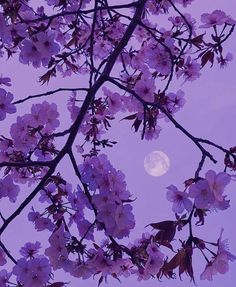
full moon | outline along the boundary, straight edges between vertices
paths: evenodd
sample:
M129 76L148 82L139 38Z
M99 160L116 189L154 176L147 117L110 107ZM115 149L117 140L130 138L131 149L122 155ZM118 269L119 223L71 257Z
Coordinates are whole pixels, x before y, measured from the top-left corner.
M144 159L144 167L147 173L152 176L161 176L165 174L168 170L170 166L170 161L168 157L164 152L160 151L152 151L152 152L146 155Z

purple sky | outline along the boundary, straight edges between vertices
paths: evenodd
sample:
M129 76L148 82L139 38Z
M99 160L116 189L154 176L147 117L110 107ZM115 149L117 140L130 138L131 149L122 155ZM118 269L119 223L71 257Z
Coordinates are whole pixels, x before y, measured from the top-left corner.
M172 124L161 121L162 131L158 140L152 141L140 141L140 134L133 134L128 124L124 121L114 123L111 137L119 142L113 149L107 150L111 161L115 167L120 169L125 173L129 189L137 199L134 203L134 209L137 225L130 237L131 241L141 235L144 230L144 226L150 223L174 218L171 208L171 204L166 201L166 187L171 184L175 184L179 188L183 187L183 181L193 176L201 156L195 145L179 131L174 128ZM207 138L227 148L235 145L235 112L236 108L235 93L236 84L235 80L236 70L236 63L234 59L226 69L220 69L217 65L212 69L205 69L200 79L192 83L185 85L181 88L185 91L187 103L184 108L176 115L176 119L189 131L196 136ZM235 215L236 205L235 184L231 183L227 190L228 196L231 200L231 209L207 216L207 223L204 227L196 228L196 235L215 242L219 235L221 227L225 228L224 237L229 239L230 251L236 255L236 234L233 222ZM47 87L39 85L36 81L37 77L42 74L42 70L33 71L30 67L24 66L12 60L2 66L2 72L4 76L11 76L13 84L11 91L19 98L32 94L46 91ZM162 150L169 156L171 163L170 170L162 177L151 177L144 171L143 160L146 154L154 150ZM194 264L196 272L196 281L198 286L204 287L215 286L213 287L231 286L234 281L236 262L230 263L230 270L225 276L217 275L212 283L198 280L199 274L203 271L205 263L201 256L194 256ZM221 9L236 18L236 0L218 1L207 0L201 1L196 0L190 9L194 16L198 17L202 11L209 12L215 9ZM137 282L135 278L123 279L121 284L117 281L110 279L107 286L112 287L121 286L153 287L159 284L170 287L195 286L183 275L183 281L163 279L163 283L153 280ZM36 239L34 231L30 232L24 224L23 216L13 223L5 237L5 243L9 242L9 247L14 244L18 245L15 239L17 233L17 242L28 240L30 235ZM77 77L55 80L49 85L48 89L71 86L79 86ZM92 280L82 281L63 274L62 278L66 281L71 281L71 287L84 286L97 286L97 281ZM210 161L205 166L204 171L213 168L217 171L222 171L222 154L215 150L211 149L220 163L214 166ZM225 46L225 51L234 51L236 46L235 33ZM32 102L19 108L19 114L27 113ZM59 95L54 95L49 99L58 102ZM6 123L1 122L0 129L6 128ZM179 89L179 86L172 85L171 90ZM8 122L12 121L10 116ZM114 1L121 3L122 1Z

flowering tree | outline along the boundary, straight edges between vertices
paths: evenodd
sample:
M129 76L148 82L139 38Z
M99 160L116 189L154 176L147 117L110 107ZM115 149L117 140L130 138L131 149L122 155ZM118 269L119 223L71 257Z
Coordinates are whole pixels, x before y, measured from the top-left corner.
M236 21L219 9L202 15L200 26L192 16L184 12L184 8L194 0L140 0L123 4L105 0L49 0L41 1L44 6L35 7L27 0L1 0L0 5L0 54L3 59L13 57L33 68L43 67L45 71L39 81L45 85L54 77L80 75L80 85L76 88L62 88L15 99L11 91L11 79L6 74L0 77L0 120L12 119L8 134L0 134L0 164L1 170L0 193L1 205L8 200L16 205L14 212L6 215L1 211L0 236L4 234L11 224L23 211L28 210L28 219L37 231L48 235L48 241L43 243L28 241L16 254L9 250L6 242L0 241L0 287L13 286L42 286L61 287L67 284L54 278L53 273L60 268L74 277L85 279L97 275L99 285L110 277L120 280L124 277L133 276L140 280L168 278L175 278L175 272L180 276L184 273L195 283L192 259L198 249L207 262L202 268L200 279L211 280L216 273L225 274L229 268L229 262L236 259L228 250L222 232L217 240L211 243L193 232L193 225L204 225L210 211L214 209L220 212L230 207L229 201L224 193L236 170L236 147L228 149L212 141L194 136L175 119L175 115L185 104L184 90L171 90L172 82L191 82L198 79L206 66L219 65L224 68L233 56L222 47L233 32ZM136 223L132 210L133 198L127 188L124 173L114 167L105 154L107 149L116 144L107 134L114 120L121 115L144 140L156 140L160 135L162 120L168 120L201 151L201 158L192 177L186 180L182 189L170 184L167 188L167 199L171 202L174 218L150 224L153 230L140 236L135 242L126 244L124 238L129 236ZM220 171L203 171L206 159L215 163L216 159L207 147L213 147L226 155ZM62 92L67 96L68 121L62 124L57 106L65 104L64 99L57 103L50 102L50 95ZM65 158L69 158L71 173L76 174L76 181L66 181L61 172L66 166L60 164ZM30 101L34 101L28 113L16 117L8 115L20 112L21 106ZM185 229L189 231L185 240L177 244L178 233ZM27 184L31 190L20 203L18 198ZM163 19L163 27L159 23L159 19Z

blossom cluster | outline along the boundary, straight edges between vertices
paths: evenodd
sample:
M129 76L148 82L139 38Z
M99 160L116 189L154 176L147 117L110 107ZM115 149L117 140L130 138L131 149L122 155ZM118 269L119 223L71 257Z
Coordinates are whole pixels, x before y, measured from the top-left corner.
M94 205L98 212L96 217L99 223L105 224L105 232L107 235L111 235L118 238L122 238L129 235L130 230L134 227L135 223L132 211L132 207L129 203L130 194L127 189L124 174L120 170L116 170L107 159L106 155L101 154L95 158L95 156L85 159L85 162L80 167L82 182L88 185L89 190L94 193L91 199L92 204Z
M167 187L167 199L171 202L173 202L172 208L173 212L178 213L182 213L186 211L190 212L194 206L198 209L206 209L204 210L212 209L216 209L223 210L229 208L229 200L226 200L226 195L223 195L225 187L230 183L230 177L227 173L223 172L216 174L214 170L209 170L206 174L204 179L199 179L196 183L192 183L187 191L182 192L177 189L174 185Z

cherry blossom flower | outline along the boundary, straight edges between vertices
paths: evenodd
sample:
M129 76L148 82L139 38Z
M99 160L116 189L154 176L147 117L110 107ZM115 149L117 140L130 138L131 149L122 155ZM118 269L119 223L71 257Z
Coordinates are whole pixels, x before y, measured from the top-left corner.
M43 286L49 279L50 274L51 270L50 264L47 258L42 256L35 258L28 260L28 261L24 258L19 259L13 269L13 274L15 274L17 278L17 279L20 283L24 284L25 287L33 287L31 286L39 287Z
M223 172L216 174L216 172L212 170L210 170L206 173L205 177L208 182L209 185L214 194L216 200L221 202L222 201L224 200L223 193L226 186L227 185L230 183L230 177L227 173Z
M162 266L164 262L164 254L163 254L160 252L158 256L149 256L144 268L144 273L146 276L149 275L156 276Z
M31 211L30 213L29 211L28 217L29 221L33 222L37 231L42 231L46 229L50 231L53 231L55 227L55 226L52 221L48 218L42 217L39 212Z
M160 133L162 129L159 125L155 125L155 127L150 127L146 128L144 136L145 139L149 141L154 140L159 138Z
M7 264L6 255L2 248L0 246L0 266L2 266L6 264L6 262Z
M196 182L197 183L191 185L189 189L189 196L192 198L194 198L194 203L196 207L196 208L203 209L208 209L215 201L214 193L213 192L210 187L207 180L200 180Z
M81 279L85 280L91 277L94 273L94 267L89 265L90 264L83 263L82 264L80 260L75 261L77 262L72 262L72 265L69 271L71 275L78 278L83 278Z
M67 263L68 256L68 252L66 248L66 242L67 242L63 226L62 224L57 230L53 232L49 239L50 246L45 250L45 255L47 255L54 270L65 267Z
M28 64L28 66L31 62L32 64L35 68L39 68L42 64L43 66L47 66L51 57L52 56L56 54L60 51L60 47L55 41L55 33L51 31L46 32L39 32L36 37L32 39L28 39L26 38L22 43L20 49L21 49L19 57L20 62L24 64Z
M148 64L150 68L157 69L155 70L165 76L169 74L171 70L172 63L171 62L170 55L164 47L158 47L151 47L150 48L146 50L147 64Z
M9 92L6 92L4 89L0 88L0 121L4 120L6 117L6 115L7 113L12 114L16 112L16 109L14 105L12 104L11 103L13 99L13 95ZM5 79L7 79L6 77Z
M156 88L154 79L153 78L149 78L144 75L145 76L142 76L140 80L135 84L134 91L144 100L148 102L153 102L154 100L154 93Z
M213 275L216 275L217 273L217 269L216 271L215 265L214 267L210 261L205 268L205 270L201 273L200 278L201 280L205 280L212 281L213 279Z
M168 93L167 96L167 106L168 110L172 113L176 113L177 112L183 107L186 102L186 100L184 98L184 92L181 90L179 90L175 93Z
M19 57L19 61L24 64L28 64L32 63L33 67L38 68L41 66L40 60L41 56L40 52L39 52L35 42L29 39L25 39L22 43L21 50Z
M200 274L200 279L203 280L213 281L213 275L216 275L217 273L224 274L229 271L229 261L233 261L236 260L236 256L235 256L228 251L227 242L227 240L222 240L223 229L222 228L220 236L218 240L218 249L217 253L207 265L205 269L201 275Z
M0 287L6 287L10 286L8 285L7 284L11 275L11 273L8 273L7 270L4 269L0 271Z
M193 81L200 77L200 71L201 65L199 64L194 60L193 61L189 55L188 57L183 68L181 69L176 73L178 79L181 75L182 76L186 79L185 80L184 82L189 81Z
M43 65L46 66L48 63L51 56L56 55L60 50L60 46L55 42L55 38L56 34L52 31L50 31L46 33L44 32L39 32L37 35L37 48L41 55L41 60Z
M8 77L2 77L2 74L0 77L0 85L11 86L11 79Z
M9 175L8 175L1 180L0 181L0 198L4 197L8 197L10 201L14 203L16 201L18 194L20 190L19 186L14 184L13 181L12 177Z
M171 202L173 202L172 209L173 212L177 213L181 213L185 210L187 210L189 212L191 211L193 206L191 201L188 197L190 196L185 192L182 192L177 189L174 185L169 185L171 186L167 187L168 191L167 192L167 199Z
M108 102L109 112L111 115L115 115L116 113L120 111L123 105L123 103L121 99L121 96L117 93L113 93L108 89L105 87L102 88L102 89L104 93L105 97L106 95L108 99L107 100Z
M227 18L226 14L223 11L219 10L214 10L211 14L207 13L203 13L201 17L201 20L204 24L199 27L202 28L208 28L212 27L216 25L223 25L225 22Z
M94 54L95 58L103 59L108 56L112 49L112 45L111 45L110 41L108 41L102 38L97 38L97 39L94 45Z
M122 238L129 235L130 229L133 229L135 226L135 221L134 216L132 212L133 207L129 204L124 204L126 205L119 205L116 210L115 215L116 227L117 225L115 232L114 230L114 235L118 238Z
M195 0L176 0L176 2L181 4L184 6L182 7L187 7L187 5L193 4L191 3Z
M29 126L30 118L28 114L23 115L22 117L18 116L16 122L17 123L12 124L10 131L14 144L14 149L26 153L31 149L36 146L37 142L37 139L34 133L30 132Z
M4 17L2 12L0 12L0 37L4 44L5 43L10 44L12 40L11 35L9 29L7 25L7 22Z
M228 64L228 62L233 60L233 55L231 53L227 53L224 59L221 55L221 57L217 57L217 60L220 65L221 68L225 68Z
M41 243L38 241L34 242L36 243L27 242L20 250L20 254L27 259L28 258L32 259L33 258L36 256L34 255L38 253L40 248L41 248Z
M223 227L221 230L220 236L218 240L218 254L225 254L227 256L227 260L232 261L236 260L236 256L230 253L228 249L228 240L226 239L222 240L222 236L224 231Z

